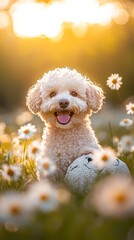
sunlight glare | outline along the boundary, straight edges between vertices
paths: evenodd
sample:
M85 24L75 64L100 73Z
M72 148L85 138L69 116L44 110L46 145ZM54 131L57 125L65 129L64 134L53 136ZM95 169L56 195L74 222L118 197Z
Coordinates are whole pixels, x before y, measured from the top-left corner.
M61 34L62 34L62 25L63 21L62 8L61 4L59 2L55 2L55 3L49 5L49 7L47 7L45 13L44 11L44 15L42 30L42 34L43 34L49 38L55 38Z
M22 37L35 37L39 36L42 32L42 20L44 16L45 6L44 4L39 4L32 2L26 2L22 3L18 3L14 4L11 8L11 13L13 20L13 28L16 35Z
M120 16L120 23L121 21L121 15L124 22L126 18L125 12L121 12L119 5L118 8L118 12L116 4L112 3L106 3L102 5L99 4L98 0L70 0L56 1L52 1L48 4L43 3L34 1L34 0L29 1L21 1L13 4L10 11L13 23L13 29L16 35L22 37L37 37L42 36L50 38L55 38L62 35L63 31L63 24L68 23L72 25L72 28L77 35L81 35L85 34L86 28L92 24L107 25L111 22L113 18L116 18L115 21L119 22L118 15ZM82 32L82 26L85 26ZM78 28L78 34L76 33Z
M99 5L98 1L94 0L86 0L80 1L82 0L77 0L77 2L74 0L66 0L64 4L64 19L66 22L70 22L74 24L91 24L107 24L111 21L112 17L113 4L106 4L102 6ZM74 11L74 8L75 10L77 5L77 11Z
M10 3L10 0L0 0L0 9L4 9L7 8Z

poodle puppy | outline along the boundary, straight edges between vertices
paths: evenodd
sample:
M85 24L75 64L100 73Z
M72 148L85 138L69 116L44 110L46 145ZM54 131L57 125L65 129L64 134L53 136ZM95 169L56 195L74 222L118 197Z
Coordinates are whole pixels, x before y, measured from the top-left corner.
M103 92L101 88L94 84L87 78L79 73L75 70L72 70L66 67L67 68L58 68L47 73L45 73L43 77L29 90L26 103L31 112L40 116L45 123L42 145L43 156L47 157L55 162L57 167L57 174L60 178L64 178L68 167L75 159L83 155L92 153L96 149L101 149L101 146L100 146L92 128L89 117L93 112L97 112L101 109L103 102L104 97Z

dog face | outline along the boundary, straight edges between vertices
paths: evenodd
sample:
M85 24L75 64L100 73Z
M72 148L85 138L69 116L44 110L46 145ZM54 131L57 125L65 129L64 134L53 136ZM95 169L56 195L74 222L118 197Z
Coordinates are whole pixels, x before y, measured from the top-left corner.
M27 100L27 104L30 110L35 114L39 114L42 119L48 123L64 129L72 127L75 125L80 124L85 117L93 112L97 112L101 108L103 100L103 93L101 89L95 85L90 81L75 70L71 70L67 68L58 68L45 74L42 79L37 82L33 87L33 88L29 90Z

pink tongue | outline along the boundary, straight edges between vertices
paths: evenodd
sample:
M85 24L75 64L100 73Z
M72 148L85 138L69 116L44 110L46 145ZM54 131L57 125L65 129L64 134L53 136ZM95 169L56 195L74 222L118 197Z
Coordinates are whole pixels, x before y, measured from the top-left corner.
M65 114L61 114L57 116L58 121L62 124L67 124L70 120L70 116Z

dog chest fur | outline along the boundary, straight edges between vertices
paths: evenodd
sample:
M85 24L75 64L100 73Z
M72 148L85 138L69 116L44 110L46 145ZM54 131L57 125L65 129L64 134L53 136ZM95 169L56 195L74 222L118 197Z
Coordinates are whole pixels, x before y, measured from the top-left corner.
M66 129L46 127L44 130L42 145L43 153L44 156L49 158L56 162L58 173L62 176L64 176L69 165L77 158L85 154L87 154L93 151L93 149L99 149L100 147L93 131L90 125L90 120L87 120L80 125L74 127L69 131Z

